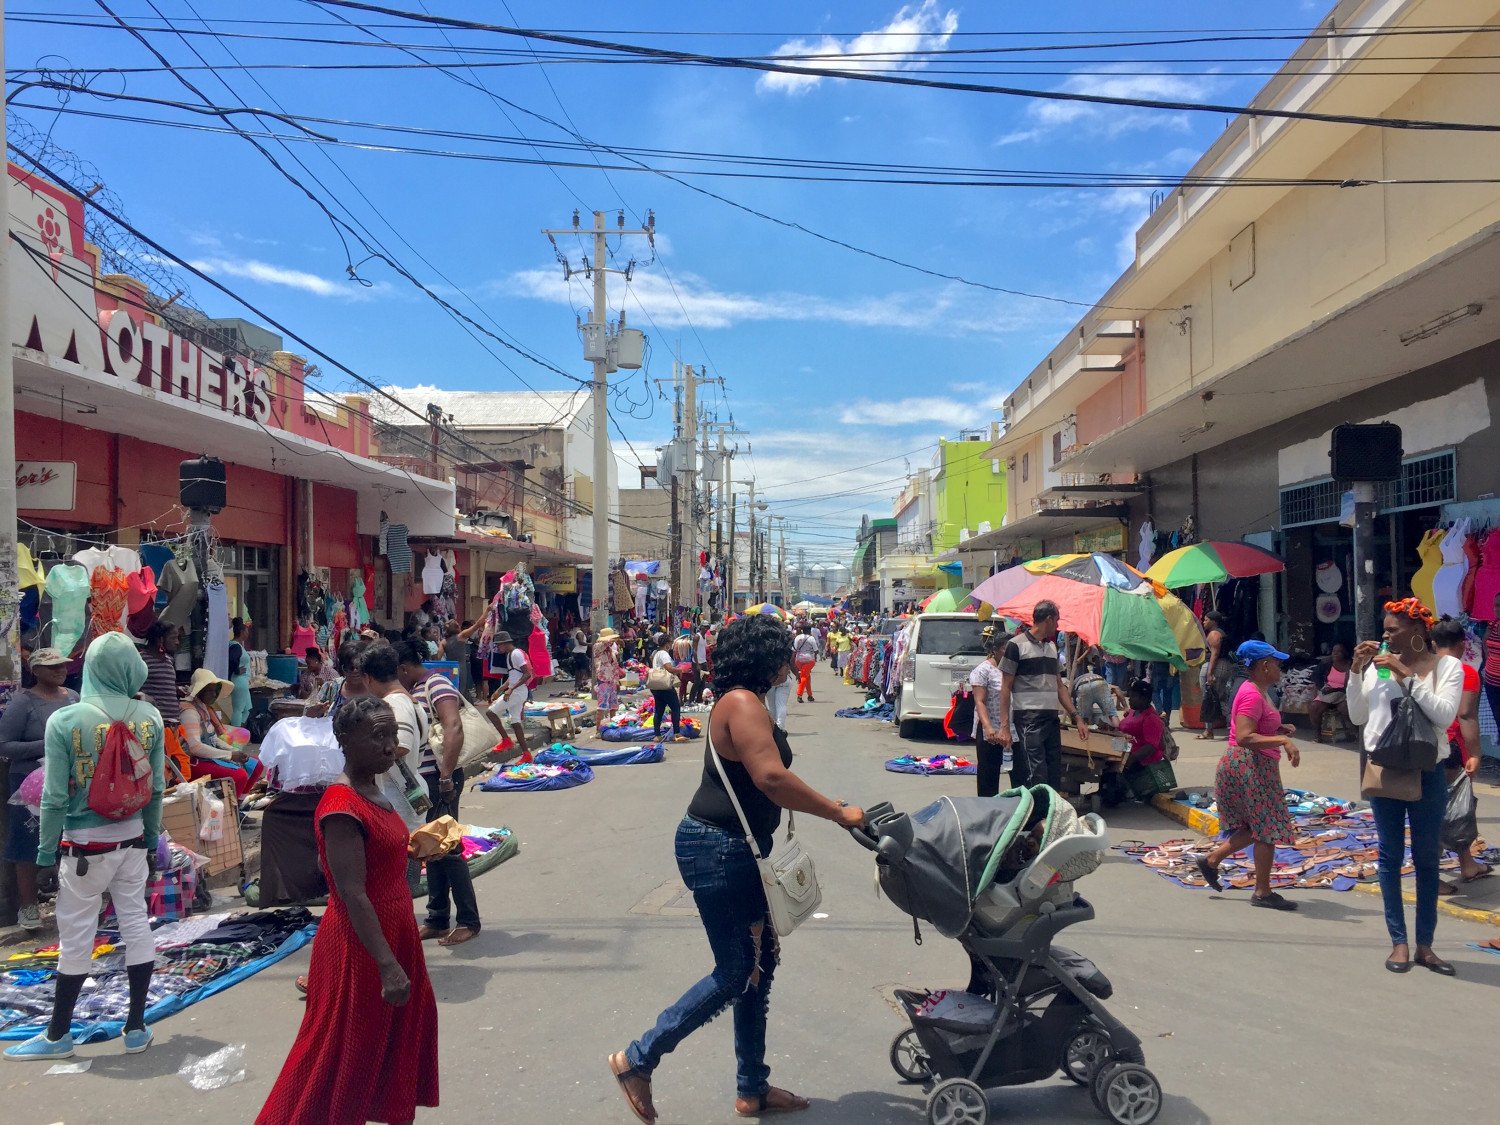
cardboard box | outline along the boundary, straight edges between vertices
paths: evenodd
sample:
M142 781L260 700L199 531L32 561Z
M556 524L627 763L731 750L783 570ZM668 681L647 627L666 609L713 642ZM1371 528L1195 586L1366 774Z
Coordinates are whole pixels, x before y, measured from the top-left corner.
M162 811L162 830L181 846L208 857L209 861L206 874L211 877L243 865L244 855L239 823L238 800L231 780L200 778L177 787L164 796ZM223 835L219 841L211 842L200 838L201 822L198 799L189 791L207 787L224 802Z

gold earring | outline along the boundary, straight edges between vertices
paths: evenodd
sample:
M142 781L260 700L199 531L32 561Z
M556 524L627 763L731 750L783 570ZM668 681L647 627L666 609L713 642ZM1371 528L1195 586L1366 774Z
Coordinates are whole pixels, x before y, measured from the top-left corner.
M1427 645L1426 639L1421 636L1417 636L1413 638L1412 645L1414 651L1419 653L1426 651Z

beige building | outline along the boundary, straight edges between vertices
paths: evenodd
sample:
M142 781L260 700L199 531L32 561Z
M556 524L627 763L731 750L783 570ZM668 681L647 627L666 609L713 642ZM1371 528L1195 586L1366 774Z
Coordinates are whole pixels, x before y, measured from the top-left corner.
M1420 561L1416 545L1431 528L1466 515L1500 523L1500 463L1489 428L1500 399L1500 184L1491 181L1500 162L1500 134L1429 127L1426 123L1492 122L1500 96L1500 72L1486 62L1500 28L1500 4L1490 0L1342 2L1253 101L1252 108L1392 121L1392 126L1241 115L1137 231L1135 262L1005 402L1005 433L993 449L1008 462L1011 483L1005 527L964 545L969 552L1026 556L1093 547L1140 555L1142 532L1255 541L1282 551L1291 565L1284 579L1261 584L1258 624L1271 638L1311 650L1353 637L1349 531L1339 526L1341 491L1329 477L1329 433L1339 423L1390 419L1404 428L1403 478L1379 494L1377 585L1404 594ZM1310 582L1314 569L1332 565L1342 577L1329 603ZM1492 32L1423 34L1419 52L1401 29L1488 26Z
M619 490L619 511L620 557L627 560L670 560L671 542L671 493L667 488L652 487Z

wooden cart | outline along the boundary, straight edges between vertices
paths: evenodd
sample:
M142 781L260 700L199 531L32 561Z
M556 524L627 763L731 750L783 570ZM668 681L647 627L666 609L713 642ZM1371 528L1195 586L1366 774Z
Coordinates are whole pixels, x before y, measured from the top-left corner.
M1090 731L1087 743L1081 741L1075 728L1065 724L1061 732L1062 752L1062 782L1061 791L1080 812L1099 812L1102 806L1101 791L1104 776L1108 773L1120 773L1129 754L1130 740L1109 732Z

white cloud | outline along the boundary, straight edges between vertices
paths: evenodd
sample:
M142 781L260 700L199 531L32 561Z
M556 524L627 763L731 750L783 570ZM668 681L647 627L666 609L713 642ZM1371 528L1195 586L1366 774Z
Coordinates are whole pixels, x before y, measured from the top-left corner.
M239 259L219 257L194 260L189 265L207 273L250 280L263 284L285 287L319 296L353 300L366 299L373 295L386 292L388 288L383 282L367 288L349 280L331 280L305 271L287 268L253 259Z
M1029 126L1004 134L994 142L998 146L1038 141L1063 128L1071 128L1087 136L1114 139L1131 132L1160 131L1185 132L1190 128L1190 114L1183 112L1072 101L1035 100L1029 104L1024 117ZM1097 73L1072 76L1058 89L1063 92L1131 99L1195 102L1206 98L1215 80L1164 72L1147 74Z
M795 39L781 45L773 51L776 56L825 56L796 59L796 65L811 69L827 70L916 69L925 65L925 59L912 57L912 53L943 49L959 26L957 11L940 9L936 0L923 0L920 4L903 6L885 26L846 40L825 36L815 39ZM757 80L758 89L796 95L806 93L822 81L821 75L766 73Z
M973 424L977 418L986 421L1002 408L1005 395L1000 393L959 397L937 396L917 396L885 401L863 399L854 402L841 409L839 420L842 425L868 425L884 427L897 427L929 423L952 429Z
M623 298L626 310L638 326L653 323L662 330L676 327L729 328L739 324L770 321L827 323L922 332L942 336L989 335L1031 329L1055 319L1055 309L1041 308L1037 302L999 297L952 284L924 290L869 297L833 298L788 291L754 294L720 290L692 273L677 271L671 285L661 273L645 270L636 274ZM534 298L575 307L578 295L555 268L522 270L486 287L487 291Z

